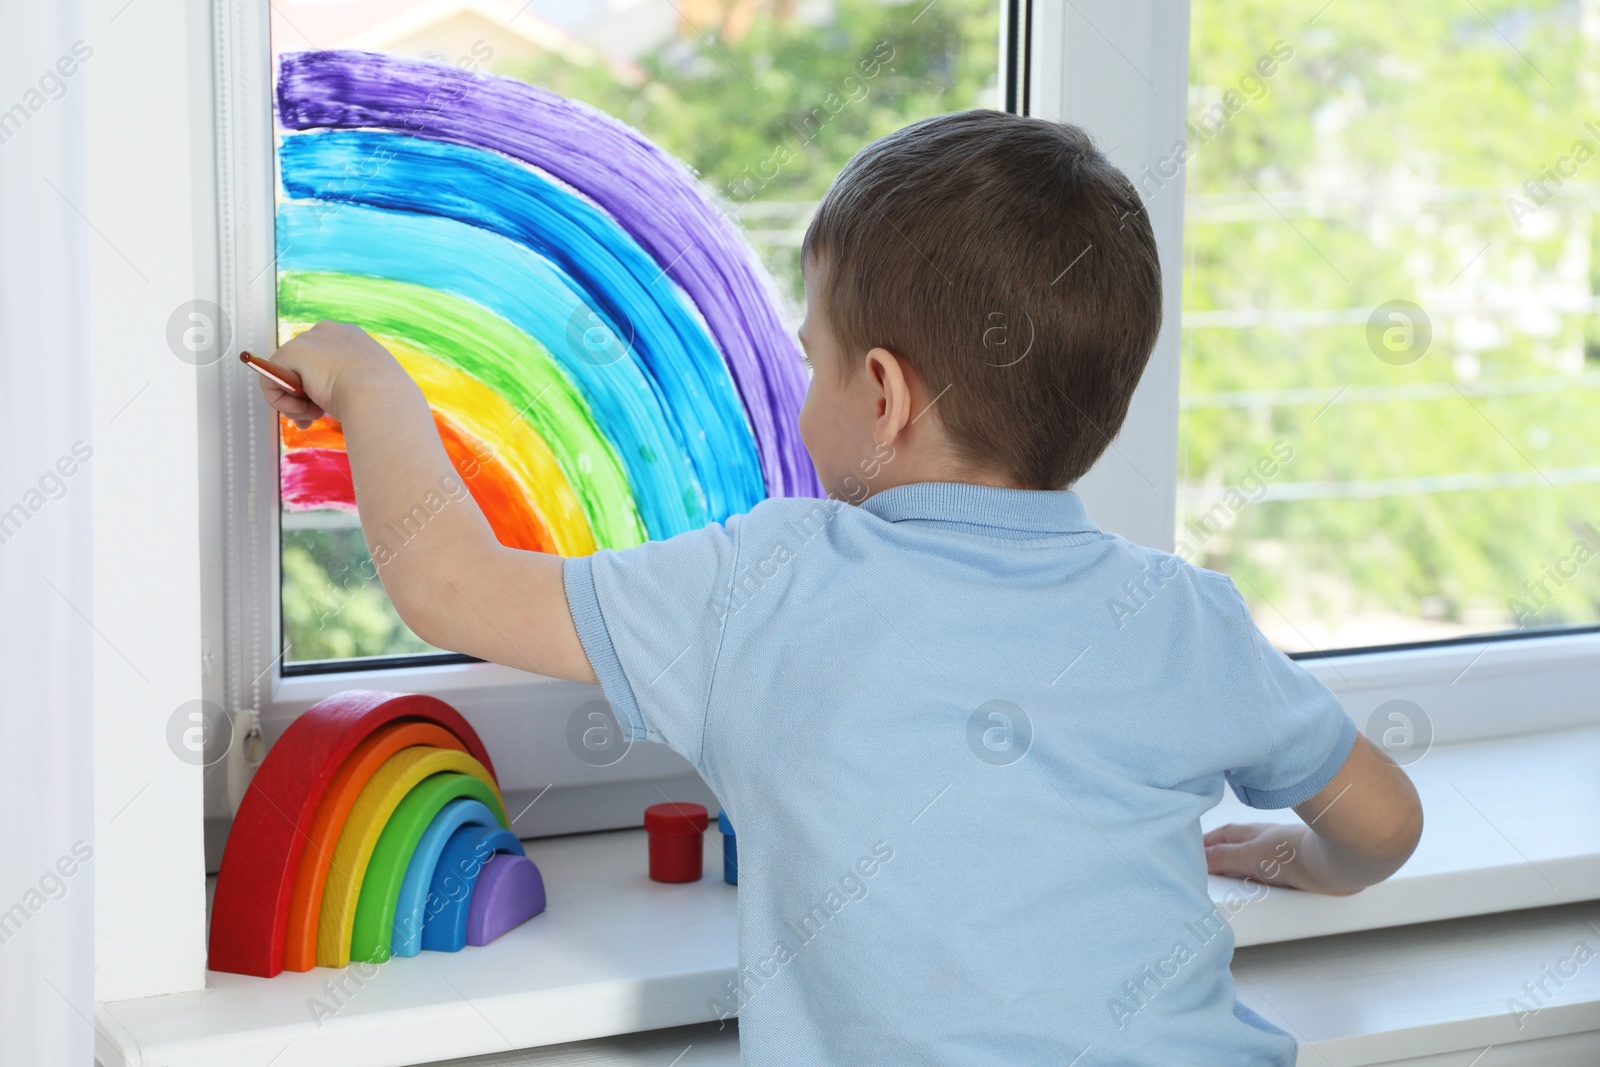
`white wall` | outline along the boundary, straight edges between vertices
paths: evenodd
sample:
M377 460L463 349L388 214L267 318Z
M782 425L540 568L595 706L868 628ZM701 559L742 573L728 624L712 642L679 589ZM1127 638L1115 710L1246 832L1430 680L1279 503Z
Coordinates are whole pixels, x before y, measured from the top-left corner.
M168 740L169 719L180 706L201 696L197 394L197 369L175 355L167 340L169 316L182 304L203 296L215 267L202 256L211 160L208 112L195 106L209 95L209 30L209 6L196 0L91 0L85 33L95 52L86 67L87 177L81 210L96 229L89 239L91 388L95 467L92 619L98 632L94 673L95 829L95 996L106 1001L204 986L204 878L201 825L201 769L176 755Z

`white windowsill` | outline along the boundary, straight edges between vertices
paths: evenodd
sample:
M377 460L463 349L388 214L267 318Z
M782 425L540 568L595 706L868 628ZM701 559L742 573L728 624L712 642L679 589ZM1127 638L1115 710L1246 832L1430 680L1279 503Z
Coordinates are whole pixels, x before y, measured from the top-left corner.
M358 972L322 969L265 980L212 972L207 990L98 1005L98 1057L106 1067L152 1063L184 1067L230 1062L356 1067L437 1061L706 1021L736 963L735 890L720 881L719 835L706 835L706 877L698 884L668 887L647 881L643 831L630 830L530 841L526 849L545 874L550 910L488 946L388 962L357 987ZM1463 922L1517 962L1487 999L1475 988L1455 997L1438 983L1403 997L1380 997L1371 976L1400 973L1413 964L1449 974L1448 945L1425 927L1278 946L1270 942L1582 900L1600 890L1600 803L1600 726L1440 748L1409 769L1423 796L1429 824L1416 857L1389 882L1347 899L1273 890L1231 914L1241 947L1235 966L1243 1000L1313 1043L1363 1053L1334 1063L1374 1063L1372 1033L1404 1032L1408 1055L1498 1041L1600 1028L1600 967L1585 967L1528 1031L1506 1030L1505 1000L1569 948L1573 934L1534 913ZM318 1025L309 1006L314 997L333 1004L323 984L346 975L347 1002ZM1230 797L1204 821L1207 827L1239 818L1259 821L1293 814L1247 810ZM1248 889L1232 880L1212 879L1214 899L1237 898ZM1348 957L1356 962L1323 976L1325 969ZM1325 1001L1321 978L1334 982Z

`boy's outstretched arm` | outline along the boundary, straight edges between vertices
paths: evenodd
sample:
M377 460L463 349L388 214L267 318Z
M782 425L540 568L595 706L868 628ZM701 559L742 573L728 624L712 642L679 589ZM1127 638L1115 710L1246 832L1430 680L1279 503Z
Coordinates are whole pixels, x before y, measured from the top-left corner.
M502 547L447 456L422 393L385 348L356 326L322 321L275 352L272 361L300 374L310 404L261 379L261 390L273 407L303 425L325 413L342 423L363 531L383 585L398 614L417 635L431 644L548 676L593 683L596 679L576 632L566 600L560 557Z
M1388 756L1359 733L1347 761L1322 790L1294 808L1306 826L1261 823L1224 825L1204 835L1208 872L1334 895L1347 895L1388 878L1410 857L1420 839L1424 814L1410 777Z

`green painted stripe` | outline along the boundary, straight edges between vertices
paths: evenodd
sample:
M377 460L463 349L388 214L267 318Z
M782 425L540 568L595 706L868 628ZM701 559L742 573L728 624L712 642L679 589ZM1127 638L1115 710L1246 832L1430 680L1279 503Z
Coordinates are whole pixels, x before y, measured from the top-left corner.
M647 536L622 464L612 446L601 433L580 393L540 344L483 306L444 292L398 281L342 273L286 272L279 276L278 311L281 321L310 323L322 319L346 322L409 342L417 349L480 380L510 403L546 442L578 498L600 548L626 548L642 543Z

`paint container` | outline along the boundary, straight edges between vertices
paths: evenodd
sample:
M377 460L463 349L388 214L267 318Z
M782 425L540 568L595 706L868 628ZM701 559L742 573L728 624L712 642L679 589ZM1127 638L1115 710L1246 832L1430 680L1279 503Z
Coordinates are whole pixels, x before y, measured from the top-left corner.
M738 882L737 865L737 849L735 832L726 812L722 809L717 816L718 829L722 835L723 877L727 884L737 886Z
M701 879L703 870L703 854L702 835L709 825L706 807L690 803L665 803L647 807L644 812L644 827L648 834L649 876L652 880L669 883L695 882Z

